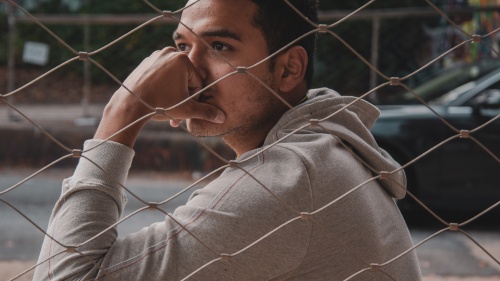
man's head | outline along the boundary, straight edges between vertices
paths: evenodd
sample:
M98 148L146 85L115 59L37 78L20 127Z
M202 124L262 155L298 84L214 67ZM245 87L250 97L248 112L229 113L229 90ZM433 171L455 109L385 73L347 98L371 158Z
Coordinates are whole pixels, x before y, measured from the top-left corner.
M208 103L221 109L226 114L226 121L220 125L199 119L188 119L188 129L194 134L200 136L221 136L236 152L240 153L259 146L270 130L288 108L282 101L282 99L293 105L298 103L308 90L305 78L309 61L306 49L298 43L283 51L271 61L266 59L274 51L286 45L312 28L304 19L300 18L286 5L279 9L290 9L284 14L295 15L291 18L283 17L283 23L264 20L264 15L272 17L282 12L272 5L270 6L263 1L259 7L253 0L190 0L182 14L181 21L173 37L178 50L186 54L194 66L204 87L210 86L199 97L199 102ZM289 21L300 21L304 23L301 27L306 31L294 30L296 24ZM247 73L235 73L236 67L247 67ZM277 35L284 35L280 40L274 40ZM277 0L266 0L270 2L282 2ZM191 93L201 89L190 89ZM314 43L309 46L313 52ZM309 0L292 2L312 2ZM279 98L273 92L278 94Z
M254 16L253 22L263 33L268 45L268 49L270 54L274 53L301 36L315 28L307 22L295 11L286 3L282 0L250 0L258 6L258 10ZM305 76L308 88L311 86L314 66L313 65L315 49L316 34L312 34L294 44L296 46L302 46L306 51L308 55L308 63ZM289 0L290 5L291 4L306 17L313 22L318 23L317 6L318 0ZM272 60L270 66L274 67L274 60Z

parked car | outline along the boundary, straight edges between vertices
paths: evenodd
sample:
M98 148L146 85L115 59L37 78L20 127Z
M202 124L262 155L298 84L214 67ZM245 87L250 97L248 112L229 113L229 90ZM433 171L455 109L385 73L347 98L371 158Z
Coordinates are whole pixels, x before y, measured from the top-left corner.
M430 78L425 79L425 81L420 83L416 86L412 86L407 79L404 83L412 88L413 92L419 96L423 100L427 102L437 98L458 87L472 81L475 81L492 72L500 68L500 59L496 59L494 60L486 60L464 65L458 65L452 68L439 71ZM382 92L378 94L379 100L378 104L421 104L421 101L415 97L413 93L406 91L403 87L392 89L400 92L391 94ZM389 88L383 88L386 90L391 90L390 86Z
M500 68L476 80L468 82L457 88L430 100L430 107L438 114L458 130L470 130L470 136L474 137L480 144L469 138L455 138L448 142L443 142L459 133L448 126L433 112L423 104L392 105L379 105L381 116L373 127L372 132L380 146L388 151L400 164L406 164L416 158L421 157L405 169L408 177L408 190L433 209L471 211L480 211L500 201ZM481 145L487 148L489 152L485 151ZM415 202L410 199L403 202ZM500 206L494 209L500 212ZM479 126L485 127L475 131Z

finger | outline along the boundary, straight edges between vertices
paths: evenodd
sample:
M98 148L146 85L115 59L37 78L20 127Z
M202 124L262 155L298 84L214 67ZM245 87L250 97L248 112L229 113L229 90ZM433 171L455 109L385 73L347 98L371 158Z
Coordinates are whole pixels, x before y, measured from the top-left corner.
M175 120L171 119L169 122L171 126L175 128L179 127L182 121L183 120Z
M226 119L226 115L222 110L215 106L210 104L205 103L201 103L193 100L190 100L187 104L186 108L189 108L188 112L184 112L187 116L184 118L196 119L200 119L205 120L216 123L224 123Z

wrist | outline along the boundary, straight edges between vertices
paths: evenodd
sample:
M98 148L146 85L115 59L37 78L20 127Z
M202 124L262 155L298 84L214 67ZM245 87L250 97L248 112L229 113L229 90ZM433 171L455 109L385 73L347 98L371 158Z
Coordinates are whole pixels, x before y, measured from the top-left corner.
M151 117L146 118L137 122L135 122L151 112L146 106L137 103L133 106L127 106L125 102L119 104L118 105L110 103L105 107L101 121L95 134L94 138L102 140L107 139L132 147L134 144L141 130Z

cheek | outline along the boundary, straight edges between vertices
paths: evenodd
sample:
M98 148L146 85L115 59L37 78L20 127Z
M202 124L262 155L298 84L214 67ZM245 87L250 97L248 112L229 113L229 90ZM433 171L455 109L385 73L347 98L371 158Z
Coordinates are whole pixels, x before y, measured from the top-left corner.
M245 74L234 74L228 77L227 77L220 81L216 84L217 90L223 99L226 99L230 101L235 101L240 100L247 96L249 92L253 91L254 84L259 83L253 79L249 76Z
M263 103L269 103L275 100L274 94L253 77L248 74L233 74L214 85L219 96L219 101L222 106L224 111L229 114L233 113L234 114L240 115L244 112L249 115L251 111L259 110L259 107L262 107ZM267 74L260 78L263 83L267 84L270 88L275 89L272 77L272 75L268 73L263 74Z
M232 67L225 62L220 60L221 59L214 59L207 63L208 67L207 68L208 71L211 75L214 81L230 73L235 71L236 69Z

